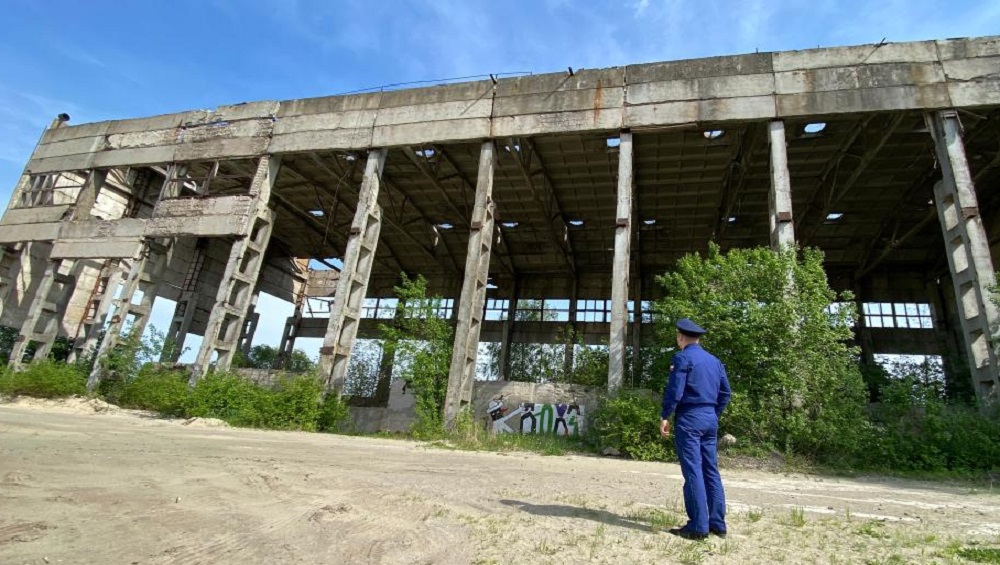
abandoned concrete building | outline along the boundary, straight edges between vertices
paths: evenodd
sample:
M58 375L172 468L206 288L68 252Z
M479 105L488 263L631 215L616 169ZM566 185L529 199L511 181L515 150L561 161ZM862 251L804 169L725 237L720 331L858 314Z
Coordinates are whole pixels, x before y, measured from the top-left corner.
M258 323L286 324L280 351L291 352L297 338L323 337L319 364L331 390L341 390L356 338L374 335L402 272L426 276L431 291L445 297L456 329L446 408L449 418L470 401L480 341L554 343L567 323L590 343L610 343L608 387L618 388L630 362L628 345L650 341L648 306L661 292L653 280L686 253L704 251L712 240L725 248L796 245L822 248L833 288L854 290L862 314L857 333L865 357L881 353L959 356L969 365L974 389L982 399L998 392L998 360L990 341L1000 321L989 296L1000 229L1000 36L739 55L447 84L432 87L283 101L255 102L146 118L71 125L63 114L42 134L0 224L0 325L21 329L11 363L45 355L58 335L72 340L74 353L112 348L125 324L142 327L157 296L177 302L168 337L182 344L189 335L204 336L191 370L195 380L211 366L229 367L235 351L248 349ZM254 307L261 292L297 305L290 319L261 321ZM565 305L553 321L515 322L515 310L524 302ZM315 296L333 300L323 316L304 315L303 304Z

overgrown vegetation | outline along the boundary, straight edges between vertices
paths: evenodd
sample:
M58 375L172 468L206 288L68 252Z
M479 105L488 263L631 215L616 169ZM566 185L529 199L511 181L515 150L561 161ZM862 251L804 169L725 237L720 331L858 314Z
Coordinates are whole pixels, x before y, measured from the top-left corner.
M86 390L86 375L76 366L46 359L33 362L22 371L12 371L6 370L0 371L0 393L12 396L24 395L42 398L58 398L84 394Z
M805 249L798 256L793 248L776 253L767 248L734 249L725 254L713 243L704 257L690 254L679 261L675 270L658 278L666 296L655 304L661 341L672 339L676 331L672 324L681 317L690 317L711 330L702 340L706 348L725 362L734 394L721 427L739 438L788 452L828 458L857 451L866 438L867 424L863 412L866 396L857 361L858 352L850 345L856 314L851 293L837 294L829 288L819 250Z
M734 249L724 254L714 244L704 256L690 255L681 259L675 270L660 277L665 297L655 304L660 343L672 343L676 319L689 316L710 329L702 344L725 363L735 395L720 423L720 432L736 435L745 451L773 450L841 467L886 471L975 472L1000 468L1000 414L983 412L952 394L939 365L917 364L896 367L892 372L868 367L863 379L856 349L850 345L857 314L851 294L838 295L829 288L822 266L823 255L817 250ZM636 459L665 459L674 455L657 431L659 400L642 393L625 391L597 409L591 429L602 446L611 446ZM664 382L650 382L651 390L661 393ZM661 380L668 372L660 367ZM869 406L869 398L879 401Z
M703 344L726 364L735 394L722 422L720 432L736 435L742 450L760 454L772 451L847 468L893 471L968 473L1000 469L1000 413L982 411L944 379L944 367L928 363L898 366L890 371L868 367L862 373L851 333L857 314L851 294L831 291L822 267L823 255L815 250L735 249L723 254L714 244L704 256L690 255L681 259L674 270L658 278L665 291L654 307L659 344L672 344L676 318L691 317L710 329ZM345 403L332 395L323 402L321 381L309 371L313 363L299 351L289 368L306 372L278 376L271 386L258 386L234 374L214 372L189 389L187 371L156 362L166 344L155 330L149 340L128 334L98 365L102 380L98 393L112 403L174 416L219 418L237 426L350 432L351 420ZM443 413L454 331L442 314L443 299L427 295L427 280L404 278L397 290L399 313L383 325L384 342L359 342L357 366L345 392L376 398L390 379L383 374L389 360L417 400L413 437L440 440L444 446L463 449L523 449L554 454L587 448L580 440L531 435L487 433L467 412L447 435L443 429ZM591 411L589 442L599 448L612 447L627 456L642 460L673 460L673 446L659 436L659 394L664 386L673 349L667 345L645 347L628 367L628 382L646 390L626 390ZM556 346L513 350L512 371L537 375L530 380L603 386L607 380L607 347L585 346L567 329ZM84 394L89 363L68 364L40 359L19 372L0 371L0 394L51 397ZM274 368L277 350L258 345L242 363L253 367ZM17 332L0 328L0 354L12 345ZM567 372L565 347L574 346L574 361ZM525 316L546 316L541 305Z
M383 347L387 355L393 357L399 366L399 374L415 397L416 420L411 431L416 438L427 438L439 436L444 430L443 412L454 337L454 331L448 321L439 315L444 303L441 297L427 295L427 281L421 275L412 280L403 273L401 284L395 288L398 299L398 314L392 322L381 326L384 338Z
M631 458L646 461L677 460L672 446L660 436L660 403L658 398L643 390L625 390L619 394L605 400L592 417L591 430L591 441L601 448L610 447Z
M247 355L237 351L232 362L233 368L248 368L270 370L282 370L293 373L304 373L314 370L316 366L315 362L303 351L299 349L294 350L281 368L281 353L278 348L262 344L252 347Z

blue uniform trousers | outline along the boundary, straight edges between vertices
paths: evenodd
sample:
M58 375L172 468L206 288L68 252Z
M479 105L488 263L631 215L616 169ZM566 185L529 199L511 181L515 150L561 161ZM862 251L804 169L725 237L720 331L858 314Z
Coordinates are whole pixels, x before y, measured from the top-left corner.
M675 445L685 483L683 489L686 510L689 520L684 530L699 533L708 533L710 528L717 531L725 531L725 497L717 462L717 445L718 419L713 407L699 407L677 413L674 430Z

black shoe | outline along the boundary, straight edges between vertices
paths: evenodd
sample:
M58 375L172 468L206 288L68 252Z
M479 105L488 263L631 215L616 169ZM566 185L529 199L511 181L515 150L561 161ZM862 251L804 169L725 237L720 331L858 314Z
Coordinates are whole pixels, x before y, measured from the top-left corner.
M723 539L727 537L727 530L710 529L710 534L711 534Z
M709 535L705 533L699 533L684 529L685 528L673 528L668 531L669 533L685 539L692 540L705 540Z

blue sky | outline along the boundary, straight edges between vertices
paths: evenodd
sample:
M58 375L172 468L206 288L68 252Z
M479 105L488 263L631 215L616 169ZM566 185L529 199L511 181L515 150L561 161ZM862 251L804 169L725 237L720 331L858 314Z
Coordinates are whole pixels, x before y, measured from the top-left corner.
M1000 34L1000 3L996 0L811 0L638 0L621 2L549 0L491 2L452 0L418 2L362 0L179 0L163 1L141 0L0 0L0 170L0 202L6 202L43 128L61 111L70 114L74 123L144 116L256 100L297 98L341 93L388 84L510 72L541 72L740 53L869 43Z

